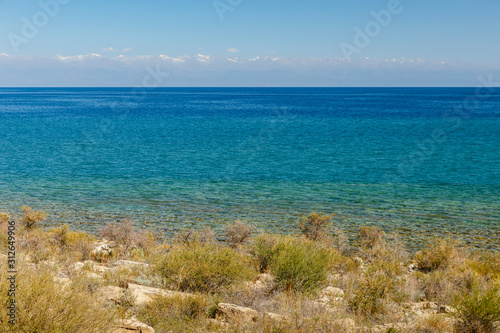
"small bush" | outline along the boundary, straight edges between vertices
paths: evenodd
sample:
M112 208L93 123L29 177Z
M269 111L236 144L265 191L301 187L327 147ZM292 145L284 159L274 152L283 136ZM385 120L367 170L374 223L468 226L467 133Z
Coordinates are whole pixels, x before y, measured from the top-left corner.
M196 229L184 230L176 233L171 243L183 245L188 245L192 243L214 243L217 241L215 236L215 232L211 228L207 227L199 231L194 230Z
M106 270L103 276L105 283L109 285L117 286L122 288L126 288L131 278L136 276L136 271L131 268L127 266L118 266L118 267L111 269Z
M159 265L159 271L166 285L184 291L201 291L214 292L231 285L253 277L255 273L251 267L248 257L241 254L227 247L224 247L215 243L202 243L196 242L194 243L174 246L165 256Z
M225 228L226 236L226 241L231 244L231 246L235 247L241 244L250 236L254 229L251 225L242 222L238 220L233 224L227 224Z
M30 207L26 206L22 206L23 214L22 222L26 229L30 230L38 226L38 223L46 219L48 215L43 211L35 211Z
M52 236L55 242L61 247L66 247L68 244L68 237L69 229L67 225L65 225L62 227L53 229L52 232Z
M99 235L104 238L122 245L127 249L131 246L137 242L138 235L133 224L130 220L126 220L122 222L107 223L105 227L99 230Z
M495 280L500 281L500 253L497 251L483 251L479 252L476 252L473 257L469 260L468 265L472 270L484 277L488 280Z
M75 291L79 291L84 292L90 294L94 294L98 289L104 285L103 281L100 279L94 277L87 274L81 274L81 275L73 277L71 286Z
M361 247L368 249L372 249L378 246L382 246L384 242L384 235L385 235L384 231L378 228L369 226L364 226L359 228L358 235L360 242Z
M9 301L8 294L10 283L7 279L7 269L6 265L0 265L0 303L4 305L0 309L0 332L18 332L22 333L43 332L105 332L113 322L114 312L101 301L88 294L85 290L79 290L72 288L63 288L53 281L53 276L47 271L27 271L23 267L19 267L15 300L17 308L17 321L15 325L8 324L8 310L6 305Z
M49 237L43 230L39 229L34 229L29 232L26 232L18 237L18 252L25 252L30 255L33 262L38 263L42 261L47 260L54 256L56 251L53 244L48 241Z
M9 222L10 218L10 214L2 212L0 212L0 225L5 225Z
M438 269L429 273L417 272L416 276L419 288L425 296L425 299L431 301L436 301L442 303L449 303L453 298L453 296L465 288L470 290L478 277L476 273L464 266L453 266L455 267L450 267L445 270Z
M409 331L412 333L440 333L451 332L453 329L452 325L448 319L448 318L442 315L436 314L426 316L422 316L418 321L417 319L416 328Z
M312 212L308 217L304 216L300 222L299 225L301 232L309 239L315 241L325 239L328 235L328 227L330 226L333 215L326 215L322 213L318 213Z
M64 226L52 229L50 231L54 240L60 247L67 248L71 248L77 245L81 241L92 243L96 239L91 235L85 232L79 231L74 231L70 230L68 226L64 224Z
M315 244L311 241L289 237L282 237L278 242L268 253L271 253L270 264L271 271L275 278L277 288L281 290L305 292L310 292L314 291L326 282L328 270L331 263L330 253L324 248Z
M210 297L201 295L179 296L158 296L154 297L152 301L139 309L137 315L138 319L149 324L158 332L199 332L202 327L206 326L206 322L210 315L211 309L217 305Z
M0 249L4 250L7 246L8 237L8 223L10 219L10 215L7 213L0 212Z
M448 240L443 240L435 239L430 241L427 248L423 250L416 253L414 257L417 264L418 269L423 272L427 273L439 269L444 269L449 265L453 258L456 254L456 243L452 242Z
M492 287L482 290L479 286L475 286L470 290L465 290L457 295L454 300L453 305L456 310L453 314L457 320L456 331L462 333L487 333L492 332L493 323L500 320L500 286Z
M279 236L270 235L266 234L259 234L254 240L252 246L252 253L256 259L258 266L258 270L262 273L267 272L271 263L272 258L275 253L277 244L279 240Z
M405 282L399 277L403 272L402 267L396 262L377 261L367 266L365 273L356 280L352 281L352 285L348 289L347 297L349 306L354 312L366 315L378 315L384 313L387 300L402 302L405 298L405 294L401 292Z

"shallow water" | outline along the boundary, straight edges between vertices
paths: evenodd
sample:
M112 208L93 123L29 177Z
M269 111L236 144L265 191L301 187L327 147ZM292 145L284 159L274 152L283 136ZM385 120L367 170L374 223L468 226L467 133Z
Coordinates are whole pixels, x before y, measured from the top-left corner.
M278 232L292 232L299 217L312 211L336 213L335 224L351 234L360 226L370 224L401 233L405 240L415 245L424 237L435 235L455 235L474 245L500 249L500 92L493 92L486 98L478 98L473 88L292 88L228 89L176 88L156 89L139 96L126 88L17 89L0 89L0 209L15 213L25 204L50 212L49 224L66 223L93 231L107 221L130 218L138 224L170 233L183 228L211 226L218 229L226 223L239 219L253 223L260 228Z

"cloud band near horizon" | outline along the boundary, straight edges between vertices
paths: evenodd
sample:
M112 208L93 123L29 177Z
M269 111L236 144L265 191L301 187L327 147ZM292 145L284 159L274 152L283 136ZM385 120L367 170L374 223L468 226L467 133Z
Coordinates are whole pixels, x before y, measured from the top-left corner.
M477 77L493 75L494 81L500 81L500 66L469 63L450 63L417 59L373 59L369 58L348 60L341 58L283 58L263 56L249 59L237 56L225 57L198 54L194 56L171 57L166 55L152 56L127 56L107 57L96 54L66 57L58 56L53 58L31 57L0 54L0 87L130 87L143 86L149 77L162 77L153 84L159 87L255 87L346 87L350 86L375 87L387 86L394 87L445 87L477 86Z

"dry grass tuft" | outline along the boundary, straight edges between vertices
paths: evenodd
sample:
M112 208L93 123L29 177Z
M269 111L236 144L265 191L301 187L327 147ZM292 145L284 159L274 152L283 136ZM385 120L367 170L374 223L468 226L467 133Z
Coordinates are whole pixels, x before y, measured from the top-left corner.
M23 216L22 221L23 224L26 229L30 230L37 227L39 223L47 218L48 214L41 210L40 211L36 211L32 209L33 208L27 206L23 206L22 208L23 212Z
M438 269L444 269L451 263L453 259L457 257L458 253L457 248L457 243L453 241L444 239L434 239L430 241L425 249L416 253L414 258L420 271L427 273L434 271Z
M451 322L448 317L438 314L428 315L423 317L418 320L414 329L410 330L411 333L447 333L453 331L453 326Z
M173 244L188 245L192 243L212 243L212 244L217 242L216 238L215 233L211 228L207 227L199 231L192 229L188 230L184 230L176 233L172 241Z
M311 240L316 241L324 239L328 237L328 229L331 224L331 220L334 215L326 215L322 213L318 213L312 212L308 217L304 216L299 224L300 229L303 235L307 238Z
M181 296L155 296L151 302L142 307L137 310L137 315L138 319L152 326L158 332L200 332L208 331L208 319L214 316L217 305L217 301L213 298L205 295L199 295Z
M75 288L63 288L54 282L52 274L45 270L40 271L28 270L21 266L17 275L17 284L15 301L17 306L17 322L14 326L7 322L8 315L6 306L0 307L0 332L23 332L27 333L38 332L73 332L77 333L92 332L105 332L113 322L114 312L104 304L85 291ZM0 300L1 304L7 304L8 300L7 292L10 284L7 278L7 267L0 265Z
M234 224L227 224L225 228L226 238L226 242L228 242L232 247L236 247L240 245L246 241L252 233L254 229L252 226L241 221L237 220Z
M384 315L388 309L389 302L401 303L406 300L407 296L404 291L405 281L403 277L403 267L397 262L387 262L380 260L371 263L365 267L365 271L360 274L350 275L350 280L347 285L347 299L349 306L355 313L366 316L379 317Z
M364 226L359 228L358 235L360 244L362 248L368 249L372 249L376 247L384 245L384 240L385 232L378 228L370 226Z
M0 212L0 225L5 225L9 222L10 218L10 214L4 212Z

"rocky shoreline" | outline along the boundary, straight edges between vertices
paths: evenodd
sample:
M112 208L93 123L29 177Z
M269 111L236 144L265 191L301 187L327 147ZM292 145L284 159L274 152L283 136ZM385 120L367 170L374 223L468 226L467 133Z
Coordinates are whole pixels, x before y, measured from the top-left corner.
M430 240L426 248L410 256L395 237L388 237L382 230L371 227L361 228L357 244L346 244L345 240L328 232L329 217L321 214L311 214L300 222L302 234L294 236L254 234L252 226L239 222L226 227L226 242L218 242L209 230L200 231L188 230L167 241L160 241L151 232L137 231L131 223L111 224L102 229L98 237L64 227L44 229L26 224L31 216L16 218L17 321L14 327L6 322L7 313L5 307L1 310L0 329L10 327L13 332L28 332L36 327L48 332L55 331L124 333L137 332L441 332L500 332L500 255L496 252L480 252L464 248L452 240ZM8 247L2 247L2 292L6 290ZM44 298L65 300L37 306L35 300ZM55 313L52 322L36 318ZM14 219L9 216L1 221L4 228Z

